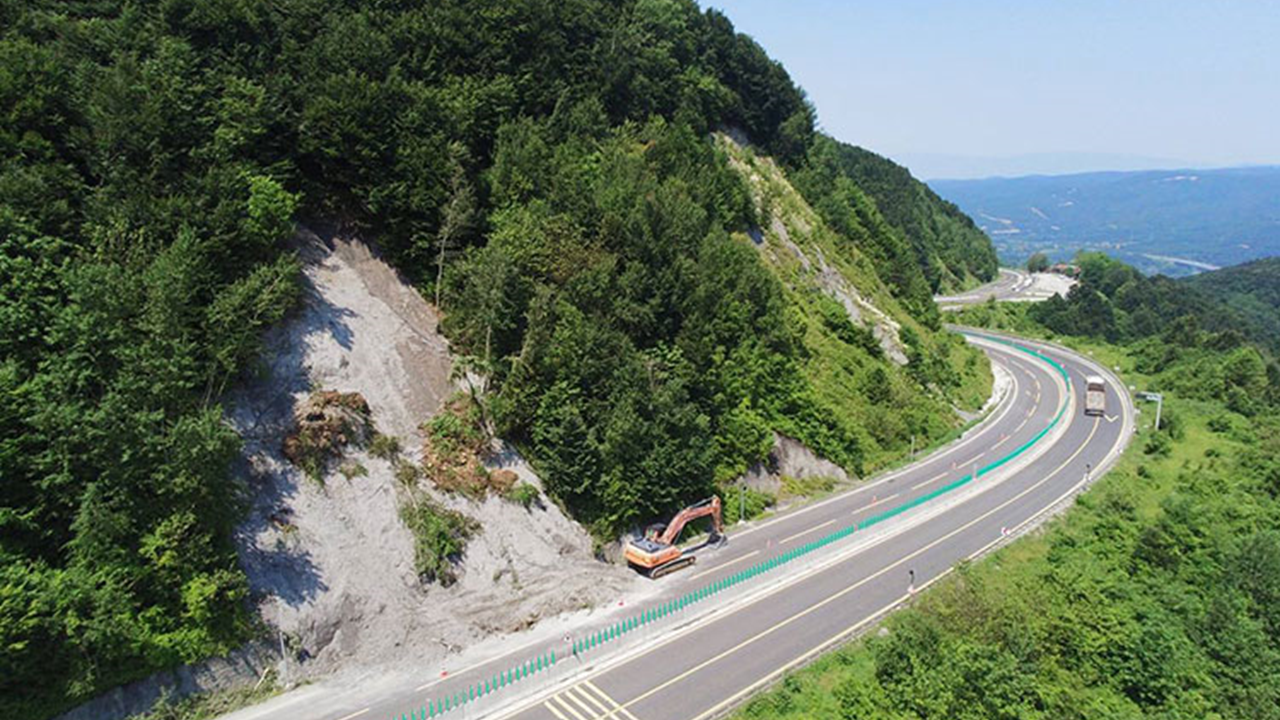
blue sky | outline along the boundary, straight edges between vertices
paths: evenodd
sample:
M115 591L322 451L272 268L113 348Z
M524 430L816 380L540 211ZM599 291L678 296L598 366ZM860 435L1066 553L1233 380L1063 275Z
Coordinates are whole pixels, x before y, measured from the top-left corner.
M1280 164L1280 2L1269 0L1137 0L1013 1L825 0L704 0L704 4L719 8L785 66L817 106L822 127L834 136L900 159L923 177L981 175L1012 161L1045 166L1038 172L1180 165L1203 167L1242 164Z

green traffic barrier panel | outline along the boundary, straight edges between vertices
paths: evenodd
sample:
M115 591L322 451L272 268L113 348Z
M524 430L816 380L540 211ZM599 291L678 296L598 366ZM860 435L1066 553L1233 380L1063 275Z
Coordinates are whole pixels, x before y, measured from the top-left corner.
M556 663L556 659L555 654L553 649L551 652L551 664L553 665Z

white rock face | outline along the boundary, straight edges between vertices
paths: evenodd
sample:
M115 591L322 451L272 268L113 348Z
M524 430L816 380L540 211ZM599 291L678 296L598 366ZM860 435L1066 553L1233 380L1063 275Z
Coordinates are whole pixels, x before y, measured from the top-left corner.
M398 438L406 458L418 460L423 440L420 428L454 391L448 343L437 333L436 311L365 243L351 235L303 231L298 240L305 267L306 291L302 309L266 337L265 374L227 399L227 420L245 436L243 471L252 507L238 534L242 562L264 619L295 638L306 660L294 671L309 675L366 669L405 659L433 660L491 634L527 627L539 619L616 598L637 581L634 573L595 561L590 537L552 502L530 509L493 497L481 503L436 493L440 503L478 520L480 525L457 569L458 583L448 588L421 585L413 567L413 537L398 517L400 495L391 464L360 451L348 451L345 461L359 463L368 473L348 479L332 471L321 484L307 478L283 458L280 448L296 404L317 388L359 393L368 401L378 431ZM536 486L539 482L513 448L501 446L490 464L509 468Z

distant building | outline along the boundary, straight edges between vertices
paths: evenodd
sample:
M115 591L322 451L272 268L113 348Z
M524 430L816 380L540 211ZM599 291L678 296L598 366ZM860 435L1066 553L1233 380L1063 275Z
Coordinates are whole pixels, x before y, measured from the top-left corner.
M1056 263L1048 268L1049 272L1058 274L1073 278L1079 277L1080 272L1080 267L1076 265L1067 263Z

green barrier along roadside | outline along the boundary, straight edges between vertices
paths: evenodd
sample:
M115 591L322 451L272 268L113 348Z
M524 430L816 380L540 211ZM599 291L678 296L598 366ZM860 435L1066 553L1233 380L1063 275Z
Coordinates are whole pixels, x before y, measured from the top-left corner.
M834 542L876 525L960 488L1016 459L1031 448L1056 427L1066 411L1071 385L1070 376L1063 365L1041 352L1004 338L961 330L963 334L1008 346L1039 359L1055 369L1066 384L1067 394L1054 418L1032 438L1004 456L955 481L926 494L833 532L820 539L760 562L751 567L650 609L572 642L571 655L579 657L642 626L665 618L711 596L794 561ZM470 686L466 691L432 701L418 711L400 716L399 720L427 720L444 714L556 665L556 654L552 651L499 674L493 682L487 681Z

